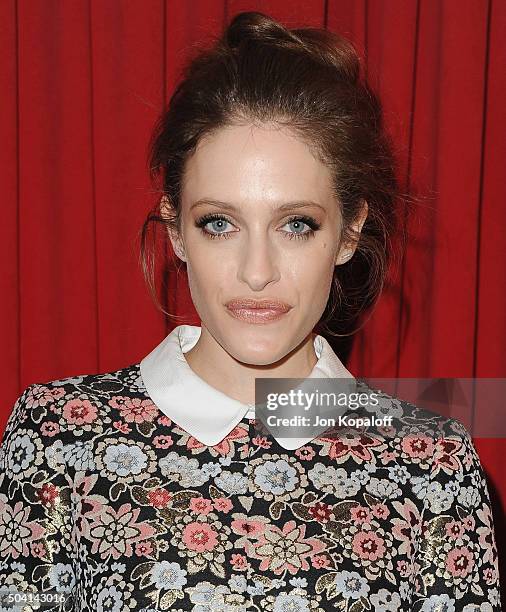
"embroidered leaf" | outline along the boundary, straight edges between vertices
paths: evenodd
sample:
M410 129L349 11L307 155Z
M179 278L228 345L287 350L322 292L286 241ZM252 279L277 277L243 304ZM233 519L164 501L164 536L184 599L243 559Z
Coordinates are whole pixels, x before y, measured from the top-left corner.
M298 518L302 519L304 521L311 521L316 520L310 513L308 507L300 503L294 503L292 506L292 511L294 515Z
M192 490L182 490L184 491L179 491L173 494L171 498L172 506L177 509L188 509L190 504L190 500L195 497L202 497L202 494L200 492Z
M316 500L317 499L317 495L313 492L309 491L303 495L301 502L304 504L310 504Z
M343 526L338 523L335 521L329 521L325 524L325 528L327 532L329 532L334 539L341 539L343 536Z
M203 568L202 564L197 564L194 559L188 559L187 568L187 573L191 575L196 574L200 572L204 572L205 566Z
M241 504L245 509L248 513L251 509L253 501L252 497L242 496L238 496L238 499Z
M42 419L47 413L47 409L41 405L32 407L31 411L31 415L30 415L34 422L39 423Z
M343 501L338 503L333 506L333 513L336 521L346 522L351 520L351 514L350 510L355 507L359 505L359 503L355 501Z
M32 504L40 504L40 499L37 493L37 488L28 482L22 484L23 496Z
M286 506L286 503L282 501L278 502L275 502L270 506L269 511L271 517L275 520L279 519L282 511Z
M209 487L209 491L211 499L214 499L223 497L223 493L215 486L214 485L210 485Z
M135 485L131 489L131 494L133 499L138 503L144 506L150 506L148 495L148 491L146 491L143 487Z
M139 587L143 589L148 587L152 584L152 580L151 573L149 572L143 575L139 583Z
M363 609L364 611L363 598L360 598L360 599L354 602L349 608L349 612L362 612Z
M386 577L391 583L396 585L397 584L397 580L394 574L388 569L386 569L385 574Z
M176 600L177 598L176 591L174 590L170 590L164 594L160 599L159 606L161 610L166 610L170 609Z
M45 480L46 476L45 472L41 470L39 470L32 476L31 480L32 484L36 485L37 484Z
M483 590L479 584L472 583L471 586L471 590L476 594L483 597L484 595L484 594Z
M160 519L161 517L164 521L164 522L170 525L174 524L181 517L181 513L174 509L170 508L166 508L159 510Z
M148 421L143 421L143 422L139 424L138 422L137 426L137 430L144 436L147 437L151 437L152 434L156 428L156 424L152 422Z
M120 482L118 482L113 485L110 490L110 498L114 501L116 501L123 490L126 488L124 483Z
M220 578L225 579L225 571L223 565L213 562L211 562L209 566L213 574Z
M262 585L266 588L266 590L270 588L272 584L272 583L271 579L263 575L259 574L254 574L252 577L251 581L254 583L258 583Z
M371 508L375 505L381 503L381 500L376 498L368 493L364 491L364 498L367 503Z
M334 582L336 574L335 572L331 572L323 575L318 578L315 585L315 589L317 593L321 593L325 590L329 588Z
M161 481L158 477L154 477L147 480L144 484L144 488L148 489L160 487L161 485Z

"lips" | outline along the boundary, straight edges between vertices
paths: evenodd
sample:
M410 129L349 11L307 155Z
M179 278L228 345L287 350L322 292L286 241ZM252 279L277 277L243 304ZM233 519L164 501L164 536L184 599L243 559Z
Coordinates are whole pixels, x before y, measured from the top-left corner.
M268 299L258 300L241 298L229 301L226 305L228 312L235 318L248 323L254 323L259 324L272 322L277 320L293 308L288 304L280 300L274 299Z
M266 299L261 300L249 299L235 299L227 302L226 306L231 310L237 310L241 309L250 310L268 310L282 312L287 312L291 309L290 305L280 300Z

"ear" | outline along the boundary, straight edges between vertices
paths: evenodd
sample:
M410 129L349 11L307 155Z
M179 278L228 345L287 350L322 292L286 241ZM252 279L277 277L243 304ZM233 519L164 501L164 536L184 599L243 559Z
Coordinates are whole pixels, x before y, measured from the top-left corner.
M366 200L362 200L362 205L360 211L351 225L350 228L355 234L356 238L351 242L347 242L342 245L336 257L335 265L342 265L352 258L357 247L360 234L368 214L368 205Z
M186 256L182 238L176 230L172 226L167 226L168 235L174 252L182 261L186 262ZM162 195L159 206L160 214L164 219L169 219L173 218L174 211L169 199L166 195Z

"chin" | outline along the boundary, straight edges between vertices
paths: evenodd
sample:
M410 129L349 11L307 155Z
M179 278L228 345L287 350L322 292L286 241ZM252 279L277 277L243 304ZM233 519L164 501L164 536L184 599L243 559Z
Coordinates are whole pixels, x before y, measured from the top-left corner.
M230 340L226 342L226 350L237 360L250 365L269 365L278 361L283 358L286 353L283 350L285 343L277 334L270 333L265 330L262 332L258 331L254 331L231 337L227 334Z

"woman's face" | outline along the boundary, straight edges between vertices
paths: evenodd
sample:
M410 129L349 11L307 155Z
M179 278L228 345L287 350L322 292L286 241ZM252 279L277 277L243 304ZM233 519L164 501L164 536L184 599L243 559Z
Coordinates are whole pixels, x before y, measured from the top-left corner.
M330 170L314 157L304 142L277 127L244 125L223 128L201 141L194 154L187 162L182 193L181 236L170 236L175 252L186 262L191 296L202 323L216 341L234 358L244 363L258 365L272 364L281 359L306 339L322 315L328 300L334 267L348 260L353 253L353 246L346 245L339 249L341 221L338 203L333 193ZM291 307L287 313L267 323L259 324L235 318L226 306L229 301L243 298L278 300ZM355 227L359 232L365 217Z

